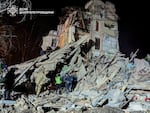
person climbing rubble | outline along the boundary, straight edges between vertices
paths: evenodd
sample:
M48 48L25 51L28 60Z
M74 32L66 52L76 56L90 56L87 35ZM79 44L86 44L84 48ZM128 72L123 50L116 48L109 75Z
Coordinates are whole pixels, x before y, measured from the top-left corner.
M72 73L66 73L64 77L63 76L63 81L65 85L66 92L67 94L72 91L73 79Z
M61 74L56 74L55 81L56 89L56 93L60 94L61 92L62 81L60 75Z

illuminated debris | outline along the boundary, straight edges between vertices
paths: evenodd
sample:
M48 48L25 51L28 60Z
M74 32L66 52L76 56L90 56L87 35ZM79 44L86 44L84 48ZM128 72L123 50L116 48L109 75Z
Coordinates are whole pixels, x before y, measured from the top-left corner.
M90 1L86 6L87 12L72 9L65 21L62 21L61 25L58 25L58 30L53 32L51 30L49 34L45 39L50 38L50 46L54 45L54 47L60 47L60 48L42 55L36 58L26 62L8 67L9 68L14 67L18 68L15 75L22 75L16 77L17 85L24 83L28 83L30 79L34 76L35 80L42 77L37 74L42 67L44 67L44 79L51 79L49 86L51 89L41 90L45 88L44 83L42 83L43 87L39 82L35 82L36 86L40 85L40 92L38 97L34 94L29 95L26 97L22 96L16 100L16 104L14 106L14 111L19 110L15 113L24 111L28 109L33 112L58 112L62 113L69 112L85 112L85 113L89 111L94 112L100 112L104 113L110 112L121 113L125 111L129 112L135 110L133 107L138 106L143 108L139 110L149 110L149 105L147 102L141 103L141 100L135 99L136 96L140 97L144 95L148 101L149 97L149 87L150 83L149 79L150 69L149 63L142 59L137 59L136 56L138 50L133 54L131 54L130 58L125 58L123 54L119 53L118 44L118 37L117 18L114 7L111 3L105 3L98 1ZM55 86L53 82L55 76L59 71L62 77L63 77L65 73L70 72L75 72L75 76L77 79L77 83L73 90L67 94L62 91L62 95L54 93ZM132 62L133 60L134 68L131 68L130 76L127 75L129 72L127 69L128 64ZM48 48L45 40L43 37L43 43L42 48ZM79 20L81 21L77 21L73 20L81 14L83 14ZM84 23L85 19L90 20L88 27ZM55 33L56 42L52 45L52 40ZM101 15L98 14L99 10ZM94 3L95 7L92 7ZM106 9L107 11L101 11ZM25 76L28 75L28 78Z

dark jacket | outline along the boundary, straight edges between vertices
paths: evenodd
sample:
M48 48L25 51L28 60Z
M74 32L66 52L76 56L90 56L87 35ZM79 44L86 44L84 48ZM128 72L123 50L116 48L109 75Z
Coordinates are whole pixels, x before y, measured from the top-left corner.
M13 86L15 79L15 73L14 75L15 70L13 69L12 69L6 74L4 84L6 89L10 90L14 87Z
M65 75L63 79L64 83L72 83L73 81L73 76L67 75Z

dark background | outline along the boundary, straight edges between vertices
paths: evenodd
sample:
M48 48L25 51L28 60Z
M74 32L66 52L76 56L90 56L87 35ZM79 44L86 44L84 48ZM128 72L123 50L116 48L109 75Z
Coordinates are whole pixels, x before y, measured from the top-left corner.
M57 26L59 22L59 18L62 14L61 9L67 6L76 6L84 8L85 4L90 0L57 0L53 1L47 0L40 1L36 0L31 0L32 2L32 10L51 10L55 12L54 14L48 15L32 15L32 20L30 20L28 16L24 22L20 23L16 23L21 17L21 15L17 17L8 17L8 15L4 16L3 20L4 20L6 24L9 24L14 26L15 28L15 32L18 38L13 40L18 43L15 44L16 48L11 55L6 56L6 61L9 65L19 63L36 57L39 56L42 37L43 36L47 35L49 31L53 29L56 30ZM119 18L118 22L119 24L119 41L120 51L127 56L129 56L131 52L135 52L138 48L140 50L139 51L137 55L138 58L143 58L148 54L146 53L150 53L149 34L149 12L148 8L150 7L148 3L145 1L139 1L139 0L131 2L131 0L101 0L104 1L109 1L115 4L116 8L116 13L118 14Z
M135 52L139 48L138 57L141 58L145 57L146 54L150 52L150 45L148 40L149 36L148 34L149 32L147 26L148 28L148 15L149 17L148 7L149 7L147 2L143 1L139 1L139 0L131 2L131 0L103 0L105 3L105 1L109 1L115 4L117 13L119 17L119 21L118 19L119 25L119 39L120 51L128 56L131 52ZM44 2L32 0L33 8L34 9L38 8L39 9L47 9L54 10L55 12L55 14L51 16L48 17L40 15L38 23L43 24L44 32L50 31L48 30L52 28L55 29L55 28L58 23L58 16L62 15L61 14L61 8L65 7L66 6L75 6L84 7L85 3L89 0L55 0L55 2L49 2L49 0L44 0Z

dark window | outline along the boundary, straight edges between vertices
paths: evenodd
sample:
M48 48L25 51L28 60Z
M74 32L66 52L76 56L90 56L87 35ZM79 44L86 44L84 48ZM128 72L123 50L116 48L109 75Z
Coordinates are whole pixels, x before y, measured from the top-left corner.
M95 38L95 49L100 49L100 39L99 38Z
M96 31L100 30L99 29L99 24L97 20L96 22Z
M53 39L52 40L52 45L50 46L55 47L56 47L56 43L57 43L55 38Z

